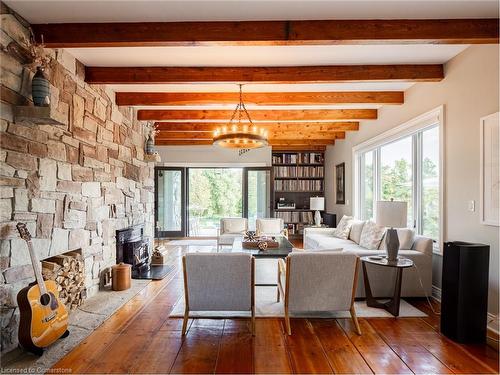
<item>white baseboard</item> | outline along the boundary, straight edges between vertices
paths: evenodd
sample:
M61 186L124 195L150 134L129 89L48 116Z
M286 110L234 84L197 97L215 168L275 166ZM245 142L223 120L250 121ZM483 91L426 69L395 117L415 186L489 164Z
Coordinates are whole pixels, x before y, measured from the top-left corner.
M441 302L441 288L438 287L434 285L432 285L432 298L439 302Z

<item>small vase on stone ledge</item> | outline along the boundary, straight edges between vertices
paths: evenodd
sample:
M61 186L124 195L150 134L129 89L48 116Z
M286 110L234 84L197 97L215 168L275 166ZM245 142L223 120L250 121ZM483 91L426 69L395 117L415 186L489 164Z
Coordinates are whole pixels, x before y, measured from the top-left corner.
M44 70L42 66L38 66L35 74L32 80L32 94L33 102L35 106L48 106L50 103L50 86L48 81L44 74Z

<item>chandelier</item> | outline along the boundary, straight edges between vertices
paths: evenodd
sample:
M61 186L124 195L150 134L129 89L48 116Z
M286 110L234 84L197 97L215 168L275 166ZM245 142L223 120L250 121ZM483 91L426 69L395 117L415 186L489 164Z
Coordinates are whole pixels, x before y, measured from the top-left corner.
M246 108L242 98L242 83L239 86L239 102L234 111L228 124L219 128L214 131L213 144L223 147L228 148L250 149L263 147L268 145L267 138L268 134L267 130L258 127L254 125ZM244 114L249 122L242 123L242 118Z

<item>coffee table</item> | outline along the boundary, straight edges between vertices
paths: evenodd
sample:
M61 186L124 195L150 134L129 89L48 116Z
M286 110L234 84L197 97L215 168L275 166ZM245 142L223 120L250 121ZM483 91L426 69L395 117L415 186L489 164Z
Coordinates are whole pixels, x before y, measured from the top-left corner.
M244 249L242 246L242 241L243 237L239 237L235 238L234 242L232 247L221 250L219 252L239 252L248 253L258 259L275 259L284 258L292 252L293 246L287 238L283 236L276 236L276 240L278 241L279 245L277 248L273 248L264 250L254 249ZM277 282L272 284L268 283L256 283L255 286L277 286Z
M282 236L275 236L276 240L279 244L277 248L270 248L265 250L253 249L244 249L242 245L242 241L243 237L237 237L234 241L230 251L233 252L243 252L252 254L256 258L285 258L292 250L293 246L286 237Z
M403 269L406 268L412 267L414 263L411 259L400 257L395 261L389 261L386 257L380 256L365 256L360 258L362 263L363 274L367 306L384 309L396 317L399 316L399 312L401 295L401 286ZM373 297L366 268L366 263L384 267L396 268L397 270L396 278L393 296L388 302L380 302Z

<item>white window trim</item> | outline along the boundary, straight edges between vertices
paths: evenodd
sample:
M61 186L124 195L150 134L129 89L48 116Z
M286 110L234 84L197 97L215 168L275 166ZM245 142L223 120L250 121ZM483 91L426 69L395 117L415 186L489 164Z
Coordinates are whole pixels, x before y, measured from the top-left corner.
M397 140L404 137L412 135L429 127L437 124L439 128L439 137L440 149L439 158L440 178L439 197L440 201L439 208L439 243L434 244L433 252L442 256L442 245L445 240L445 224L444 220L445 214L444 204L445 198L445 181L444 177L445 173L445 164L444 160L445 150L445 131L444 104L438 107L376 136L368 140L357 145L352 148L352 165L354 166L352 178L353 194L352 198L353 202L353 212L356 217L359 217L360 204L359 200L360 194L360 176L359 155L363 153L371 151L379 147ZM374 159L374 168L378 164ZM413 152L420 152L417 149ZM377 172L373 174L377 177Z

